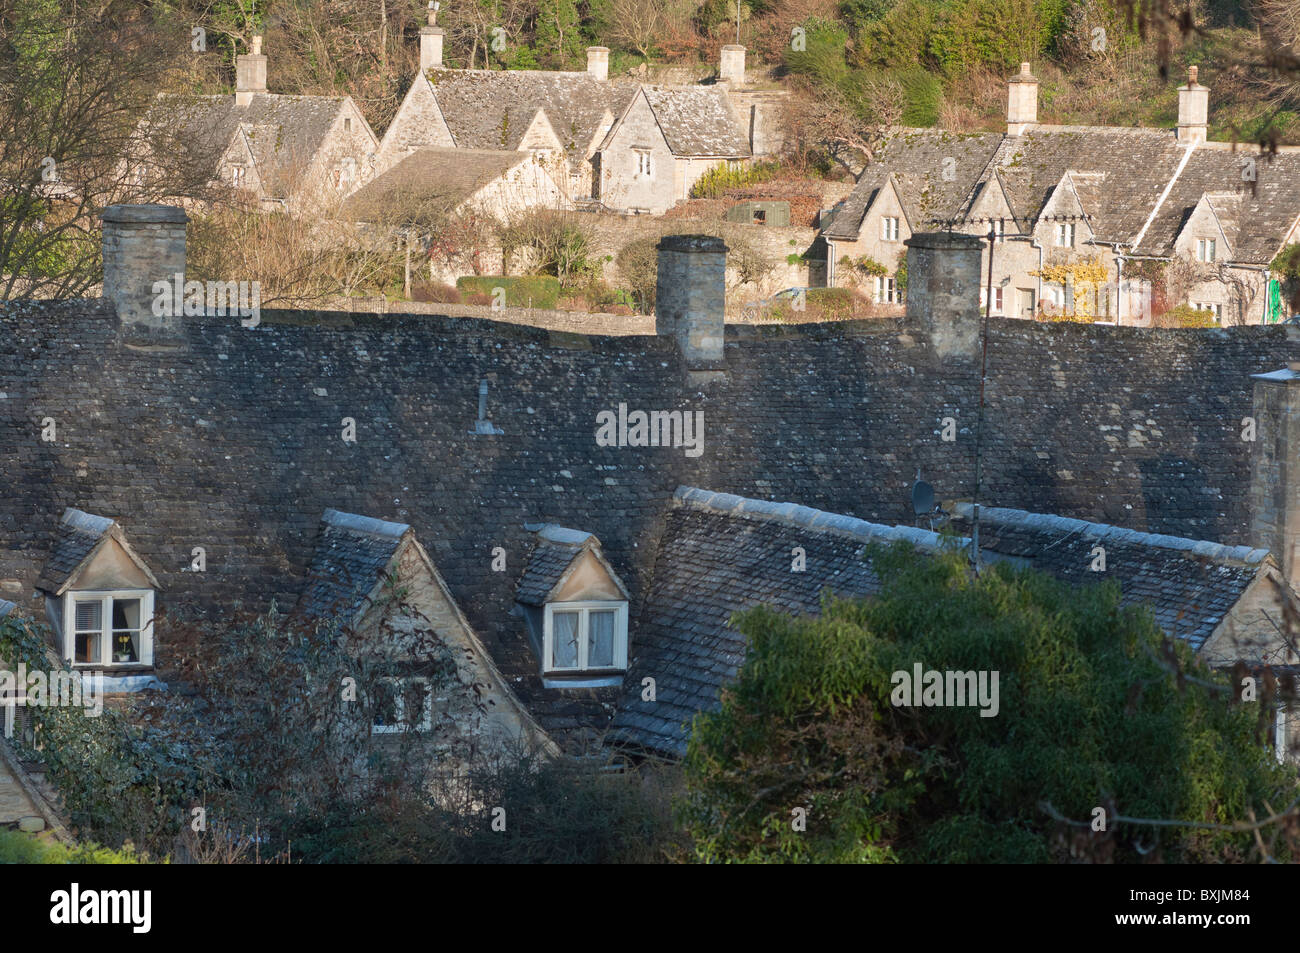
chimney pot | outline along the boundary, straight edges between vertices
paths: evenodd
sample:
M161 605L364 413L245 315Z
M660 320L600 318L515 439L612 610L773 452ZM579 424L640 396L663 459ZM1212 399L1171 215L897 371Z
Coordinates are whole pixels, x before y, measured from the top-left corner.
M608 79L609 48L601 46L587 47L587 73L598 81L604 81Z
M1031 74L1029 62L1022 62L1019 73L1010 79L1008 83L1007 136L1021 136L1037 123L1037 104L1038 80Z
M1189 79L1186 85L1179 88L1178 126L1177 141L1187 145L1206 142L1208 130L1208 106L1209 88L1198 83L1198 67L1190 66L1188 73Z
M903 242L907 248L907 269L906 312L908 323L917 327L931 343L941 360L974 362L978 355L980 320L979 297L983 243L980 238L960 233L931 232L915 234Z
M186 262L186 213L178 207L154 204L108 206L103 213L103 297L112 303L128 340L157 344L177 343L183 339L183 293ZM161 293L154 286L160 282L168 289Z
M252 53L238 56L236 62L237 77L236 94L236 106L246 106L250 104L253 95L267 93L267 57L261 53L262 36L253 36L252 41Z
M720 56L719 81L742 86L745 82L745 65L746 49L743 45L733 44L722 45Z
M725 313L725 288L727 247L721 238L704 235L675 235L662 238L657 246L658 256L655 313L657 334L675 338L689 370L719 370L723 368Z
M1268 548L1277 561L1284 577L1293 587L1300 583L1300 464L1296 461L1300 450L1300 362L1290 362L1287 369L1255 375L1252 412L1256 425L1249 492L1252 545Z
M420 28L420 71L424 71L433 68L441 68L443 64L443 46L446 30L433 24L436 11L431 3L429 25Z

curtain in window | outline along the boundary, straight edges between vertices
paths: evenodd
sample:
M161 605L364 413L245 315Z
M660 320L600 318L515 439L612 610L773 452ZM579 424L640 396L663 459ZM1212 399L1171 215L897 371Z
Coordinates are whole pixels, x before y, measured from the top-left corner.
M616 611L592 610L589 616L589 638L588 665L593 668L614 666L614 638Z
M74 661L86 663L97 663L102 661L100 657L102 628L102 602L97 599L93 601L79 601L75 603L75 650Z
M551 666L555 668L575 668L578 664L578 647L580 612L554 612L552 618L552 627L553 637Z

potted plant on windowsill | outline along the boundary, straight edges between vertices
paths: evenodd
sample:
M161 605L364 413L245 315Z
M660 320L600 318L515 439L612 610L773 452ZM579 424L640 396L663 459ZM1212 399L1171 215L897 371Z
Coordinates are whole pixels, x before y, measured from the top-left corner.
M130 650L130 637L127 635L122 635L117 638L118 643L118 647L114 654L113 658L114 662L121 663L128 663L132 661L132 654Z

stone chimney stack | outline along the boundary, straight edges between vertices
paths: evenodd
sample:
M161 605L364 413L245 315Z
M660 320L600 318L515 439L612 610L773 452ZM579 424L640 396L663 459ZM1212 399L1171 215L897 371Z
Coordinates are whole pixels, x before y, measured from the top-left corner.
M253 95L267 93L267 57L261 53L262 36L253 36L252 41L252 53L238 56L236 63L237 73L236 106L246 106L250 104Z
M745 67L746 47L736 44L727 44L721 47L719 80L734 85L743 85L745 81Z
M1270 550L1291 586L1300 584L1300 362L1291 362L1286 369L1251 376L1255 379L1252 412L1255 423L1255 439L1249 495L1251 525L1249 544Z
M436 17L440 4L432 0L428 5L428 24L420 29L420 72L433 68L441 68L443 64L443 46L446 30L436 25Z
M983 242L977 237L960 233L932 232L915 234L904 242L907 247L907 269L906 312L909 324L918 328L930 342L941 359L949 361L975 361L978 357L980 318L979 296Z
M1021 62L1019 74L1011 78L1008 83L1007 135L1012 136L1020 136L1037 124L1037 112L1038 80L1031 74L1029 62Z
M127 342L148 344L178 344L183 338L183 290L186 261L186 214L181 208L156 204L108 206L103 215L103 297L114 305Z
M1197 84L1198 66L1190 66L1188 84L1179 88L1178 124L1177 139L1180 144L1204 143L1207 139L1209 87Z
M601 46L587 47L587 73L593 78L599 81L606 81L608 77L609 57L609 48Z
M662 238L657 247L658 259L655 314L657 335L674 337L691 371L714 371L723 369L726 259L728 250L722 238L702 235L674 235Z

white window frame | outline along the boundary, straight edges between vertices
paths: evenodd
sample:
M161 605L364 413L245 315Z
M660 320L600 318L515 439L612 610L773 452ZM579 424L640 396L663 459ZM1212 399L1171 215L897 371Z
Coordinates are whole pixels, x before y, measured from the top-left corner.
M152 666L154 662L154 591L150 589L121 589L117 590L75 590L65 593L63 613L63 652L65 660L77 669L102 669L135 666ZM134 662L113 662L112 605L113 600L129 600L140 599L141 605L139 660ZM100 621L101 641L100 646L101 662L75 662L77 628L76 623L76 603L91 602L97 599L101 602L101 617Z
M627 668L628 640L628 604L624 601L549 602L545 607L543 632L542 663L543 674L549 675L583 673L603 673L624 672ZM591 668L587 666L589 646L589 618L591 610L602 611L615 610L614 655L612 667ZM573 667L554 667L549 663L553 656L554 629L552 616L557 612L580 612L578 655L577 665Z
M1056 243L1057 247L1074 247L1075 229L1074 223L1066 222L1057 223L1056 230Z
M895 216L884 216L881 220L881 241L896 242L899 240L899 218Z
M1005 240L1005 219L1000 218L993 221L994 243L1003 243Z
M431 730L432 724L433 689L429 679L420 676L404 677L393 677L379 678L380 683L395 686L394 694L396 717L396 724L375 725L373 708L370 715L372 734L390 734L401 733L413 730L419 734ZM423 716L417 725L412 726L407 723L405 704L407 690L416 683L424 688L425 704Z
M651 178L653 174L653 170L651 156L651 150L647 148L633 148L633 152L636 158L636 169L635 176L640 177Z
M1199 311L1206 311L1211 313L1217 322L1221 322L1222 318L1222 303L1217 303L1200 301L1190 303L1192 308Z
M1052 283L1045 283L1043 286L1043 297L1052 308L1063 309L1065 305L1065 291L1064 286Z
M240 165L231 165L231 172L232 187L237 189L244 188L244 183L246 170L244 166Z
M993 306L990 313L1000 315L1003 313L1003 288L999 286L994 286L993 291ZM981 286L980 295L980 308L987 308L987 288Z
M900 303L896 280L893 276L883 276L877 275L874 279L874 301L878 304L895 304Z
M1196 256L1198 261L1206 263L1212 263L1216 261L1217 243L1215 239L1198 239L1196 243Z

